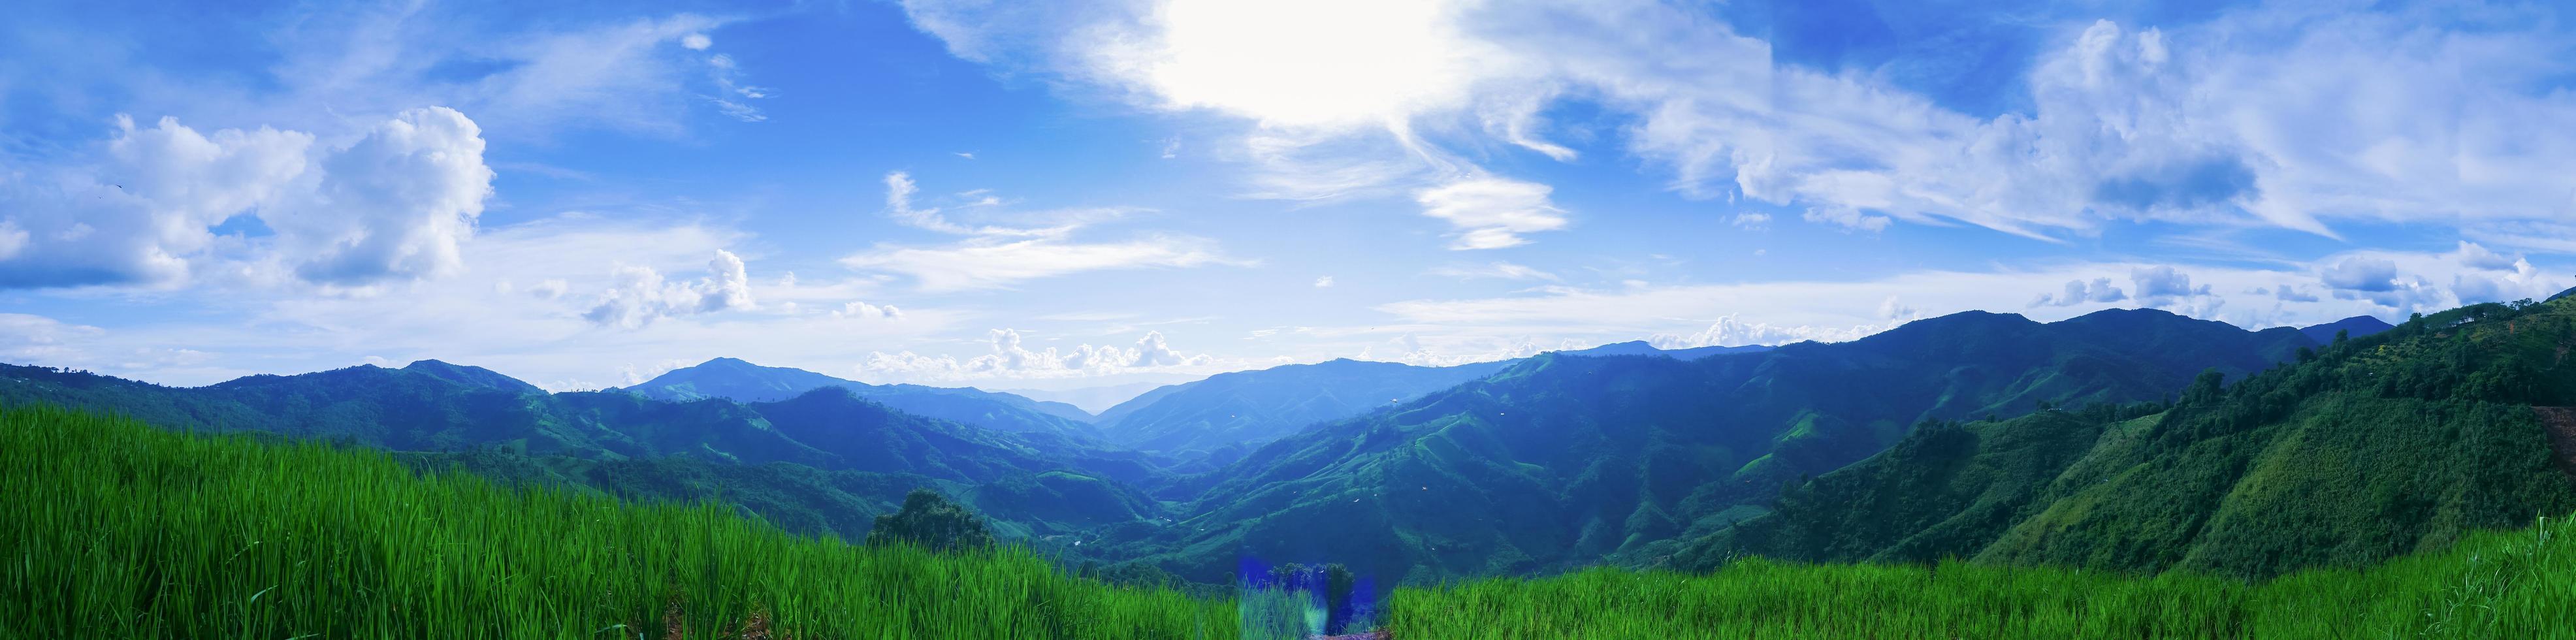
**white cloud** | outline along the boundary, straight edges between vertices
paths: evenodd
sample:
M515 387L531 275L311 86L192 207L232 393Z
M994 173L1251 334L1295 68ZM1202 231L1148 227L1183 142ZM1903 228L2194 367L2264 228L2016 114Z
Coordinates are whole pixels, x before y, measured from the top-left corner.
M2454 254L2462 265L2477 269L2496 271L2514 270L2521 260L2520 256L2507 256L2490 250L2483 246L2467 241L2460 241Z
M1126 83L1170 109L1206 108L1243 116L1276 127L1381 127L1420 111L1462 106L1473 84L1488 75L1503 55L1462 32L1457 4L1432 0L1323 0L1295 3L1246 3L1217 0L1176 0L1156 5L1134 25L1088 34L1092 69L1112 81Z
M208 136L166 117L147 130L120 116L118 130L93 159L27 174L0 184L1 221L23 244L0 258L0 287L45 287L96 285L176 286L216 266L236 272L259 272L258 263L275 262L300 280L336 287L356 287L454 274L461 266L460 250L490 194L491 171L482 160L484 144L476 124L454 110L434 107L405 111L377 124L347 146L318 146L312 134L291 131L222 129ZM261 238L217 238L212 228L243 214L256 217L275 234Z
M598 303L583 314L584 318L599 325L638 329L664 317L731 310L747 310L755 307L743 261L730 251L718 250L708 266L709 275L694 282L667 282L659 272L647 266L621 265L615 270L615 283L601 295Z
M1649 338L1649 343L1659 348L1672 349L1713 346L1775 345L1806 341L1829 342L1849 341L1893 328L1911 319L1838 327L1802 326L1779 326L1758 322L1747 322L1731 314L1721 318L1704 329L1690 334L1657 334Z
M712 44L711 38L702 33L691 33L682 37L681 42L682 46L691 50L707 50Z
M1728 221L1731 225L1741 228L1758 231L1766 229L1771 217L1767 214L1755 212L1744 212L1734 216Z
M1133 11L977 10L993 3L908 1L916 22L977 60L1037 67L1081 81L1129 90L1156 107L1227 113L1252 123L1253 165L1296 188L1259 190L1260 195L1309 199L1361 194L1414 180L1416 190L1481 172L1432 139L1473 147L1499 141L1564 161L1574 150L1541 140L1549 104L1576 99L1635 120L1622 131L1627 150L1671 171L1674 189L1697 196L1751 198L1803 210L1805 219L1862 230L1954 220L2033 237L2085 236L2118 217L2233 226L2264 225L2331 235L2334 221L2560 221L2576 211L2564 166L2576 166L2576 104L2551 88L2572 69L2545 10L2504 5L2479 9L2494 29L2443 29L2443 7L2355 11L2290 3L2236 10L2171 30L2097 22L2068 27L2060 46L2040 52L2025 82L2029 107L1987 117L1958 113L1874 74L1816 70L1774 61L1771 46L1695 9L1639 0L1521 3L1410 1L1258 5L1195 0L1148 1ZM1019 20L1038 15L1085 25L1052 33Z
M2136 296L2139 303L2148 307L2166 307L2182 299L2212 295L2212 285L2204 284L2195 287L2190 276L2169 265L2134 268L2131 273L2131 280L2136 289Z
M1801 214L1802 219L1811 222L1829 224L1852 230L1876 232L1884 230L1892 221L1890 217L1864 213L1859 209L1847 206L1819 206L1809 208Z
M2127 295L2119 288L2111 284L2111 279L2107 277L2093 279L2089 284L2082 280L2071 280L2066 283L2062 292L2054 294L2041 294L2030 306L2052 305L2057 306L2069 306L2086 303L2109 303L2127 300Z
M2281 283L2316 280L2318 271L2300 264L2271 268L2117 262L2052 264L2024 270L1970 271L1930 270L1898 273L1870 279L1629 286L1598 288L1552 286L1496 297L1406 300L1373 307L1391 318L1371 328L1375 333L1443 331L1459 339L1580 338L1595 344L1647 335L1692 337L1729 318L1736 327L1765 326L1784 333L1767 334L1777 338L1822 337L1879 327L1911 314L1940 315L1966 310L2027 308L2034 319L2055 320L2115 306L2154 306L2186 315L2252 327L2313 324L2366 314L2389 318L2415 311L2448 308L2464 300L2538 298L2576 284L2576 279L2535 269L2503 273L2465 268L2450 253L2359 252L2325 259L2325 266L2351 260L2393 262L2406 277L2386 295L2344 291L2335 296L2315 295ZM2082 283L2085 303L2059 306L2070 281ZM2432 282L2451 283L2460 274L2492 280L2493 292L2476 280L2459 279L2457 293ZM2107 300L2121 278L2131 280L2119 300ZM1748 328L1713 333L1741 340ZM2029 305L2043 291L2048 305ZM2264 294L2220 294L2264 289ZM1899 305L1884 301L1901 295Z
M278 233L298 276L313 282L353 286L455 274L463 265L459 246L473 235L475 222L491 192L492 171L482 162L485 144L475 123L453 109L435 108L408 110L377 126L355 144L320 161L324 177L308 202L264 211L260 218Z
M29 235L25 230L18 228L14 221L6 220L0 220L0 260L8 260L26 247Z
M1188 236L1148 234L1125 242L1077 243L1040 239L1010 241L972 240L956 245L928 248L884 246L840 259L841 263L854 269L887 271L911 276L924 291L949 291L1008 287L1019 282L1090 271L1145 268L1184 268L1215 264L1240 264L1223 256L1211 241Z
M1568 224L1563 212L1548 199L1552 188L1546 185L1498 178L1481 177L1463 179L1416 192L1415 199L1424 209L1424 215L1446 220L1460 232L1448 248L1455 250L1492 249L1528 244L1519 234L1560 229Z
M895 171L887 174L883 180L887 189L886 214L900 223L922 229L958 235L1035 237L1042 236L1061 236L1079 226L1079 222L1050 227L1021 228L986 225L972 227L952 222L942 215L942 208L915 208L913 200L919 189L907 172ZM1000 205L999 199L988 196L975 202L976 206Z
M743 75L735 61L729 55L716 54L707 58L710 80L718 92L706 98L718 107L720 113L744 122L765 122L768 118L756 108L743 101L771 97L771 89L745 84L742 79Z
M842 308L831 312L832 317L839 319L867 319L900 320L904 315L899 308L892 305L875 305L860 301L851 301L844 304Z
M1123 216L1130 208L1077 209L1043 213L1053 225L1036 227L970 226L948 220L939 208L919 208L912 202L919 188L906 172L890 172L885 178L887 215L904 224L932 231L971 237L947 246L911 247L881 244L870 250L842 258L839 263L852 268L910 275L923 290L938 291L1001 288L1023 281L1089 271L1144 268L1184 268L1215 264L1242 264L1225 257L1209 239L1172 234L1146 233L1122 242L1073 242L1066 237L1097 220ZM972 206L982 208L1000 205L1000 199L978 191L967 194L982 197Z
M105 330L98 327L64 323L48 317L15 313L0 313L0 359L10 363L57 365L83 360L80 345L105 334Z
M1327 288L1333 286L1335 280L1330 276L1324 276L1317 278L1312 285L1317 288Z
M1021 332L1010 329L992 329L983 341L989 352L961 360L952 356L927 356L908 351L897 353L874 352L857 367L866 378L893 376L915 379L954 380L989 378L1037 378L1097 376L1139 371L1166 371L1211 366L1216 360L1204 354L1188 354L1172 349L1160 332L1148 332L1129 347L1084 344L1068 349L1049 347L1036 351L1026 347Z
M1493 278L1509 280L1536 280L1557 281L1561 279L1556 275L1545 271L1509 262L1497 261L1479 266L1446 266L1432 270L1430 274L1461 278Z
M2388 292L2398 288L2397 265L2393 260L2357 256L2342 259L2321 273L2319 278L2329 288L2341 291Z

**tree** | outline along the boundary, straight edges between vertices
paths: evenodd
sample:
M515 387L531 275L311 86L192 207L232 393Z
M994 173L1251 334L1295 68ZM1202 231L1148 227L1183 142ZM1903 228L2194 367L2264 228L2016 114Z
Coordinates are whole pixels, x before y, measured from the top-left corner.
M989 547L995 542L982 520L966 508L929 489L919 487L908 494L902 507L898 513L877 516L866 538L867 544L907 543L934 550L944 550Z

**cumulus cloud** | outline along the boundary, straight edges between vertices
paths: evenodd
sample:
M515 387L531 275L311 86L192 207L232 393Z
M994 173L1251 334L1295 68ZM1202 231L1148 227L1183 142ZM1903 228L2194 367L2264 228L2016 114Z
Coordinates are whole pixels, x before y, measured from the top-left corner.
M2128 296L2121 289L2111 284L2110 277L2094 278L2089 284L2082 280L2070 280L2065 284L2062 292L2054 294L2041 293L2031 306L2071 306L2084 303L2111 303L2126 300Z
M2132 269L2131 279L2141 303L2151 307L2166 306L2176 299L2212 295L2212 285L2204 284L2195 287L2190 276L2170 266L2158 266Z
M645 327L662 318L730 310L755 309L744 262L730 251L718 250L708 266L709 275L693 282L669 281L653 268L623 264L614 271L614 283L600 297L598 302L583 314L583 318L599 325L633 329Z
M903 313L898 307L891 305L875 305L860 301L851 301L844 304L842 308L831 311L831 317L838 319L873 319L898 320L903 318Z
M1731 225L1741 228L1759 231L1767 228L1768 223L1771 219L1770 215L1762 213L1748 212L1735 215L1728 221Z
M1902 325L1913 317L1893 318L1888 322L1836 327L1826 326L1782 325L1746 320L1730 313L1703 329L1688 334L1656 334L1647 341L1658 348L1671 349L1713 346L1774 345L1806 341L1831 342L1850 341ZM1886 315L1913 314L1913 309L1899 309L1890 304L1883 305Z
M168 117L145 129L120 116L115 134L92 159L0 181L0 245L18 237L13 251L0 252L0 287L50 287L96 285L176 286L214 262L246 263L272 260L287 266L296 278L317 284L350 287L449 275L461 268L458 246L472 235L493 175L482 159L484 144L476 124L454 110L434 107L400 112L346 146L317 146L313 134L272 129L224 129L205 135ZM222 254L214 227L247 214L274 231L273 237L230 241L258 255Z
M495 175L483 162L484 143L479 128L462 114L444 107L406 111L376 127L357 143L322 160L324 178L309 202L261 215L294 257L296 273L306 280L337 285L356 285L452 274L463 267L459 245L471 237Z
M2493 271L2507 271L2517 269L2517 263L2523 263L2521 256L2509 256L2490 250L2483 246L2467 241L2460 241L2454 255L2462 265L2477 269Z
M1188 354L1173 349L1159 332L1148 332L1129 347L1083 344L1065 350L1054 347L1033 350L1026 346L1021 332L1011 329L990 329L983 341L989 352L961 360L952 356L927 356L908 351L897 353L874 352L857 368L873 376L899 376L919 379L1028 378L1085 376L1203 366L1213 363L1213 358L1204 354Z
M1529 242L1519 234L1560 229L1568 224L1563 212L1548 197L1553 188L1542 184L1488 177L1478 177L1459 180L1416 192L1415 199L1424 209L1424 215L1446 220L1459 232L1448 248L1455 250L1493 249L1522 245Z
M2320 275L2321 281L2329 288L2340 291L2376 292L2389 292L2399 288L2396 263L2391 260L2356 256L2346 258L2326 269Z

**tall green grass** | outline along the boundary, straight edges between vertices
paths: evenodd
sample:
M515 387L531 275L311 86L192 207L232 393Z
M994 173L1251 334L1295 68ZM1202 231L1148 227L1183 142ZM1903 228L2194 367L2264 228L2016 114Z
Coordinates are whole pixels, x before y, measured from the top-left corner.
M381 452L313 444L276 444L166 432L132 422L49 408L0 409L0 638L178 638L282 640L301 638L665 638L675 625L692 639L739 637L753 619L790 637L863 639L1160 638L1264 640L1311 626L1294 596L1257 597L1250 607L1163 590L1116 587L1067 575L1046 558L1012 548L953 556L797 537L713 505L630 505L556 489L503 487L471 475L416 476ZM1745 559L1710 575L1600 570L1538 580L1495 579L1393 593L1381 624L1394 640L1797 638L2576 638L2576 525L2552 518L2531 529L2474 535L2454 548L2362 570L2308 571L2257 584L2176 572L2144 578L2097 572L1979 565L1807 565Z
M2351 638L2576 639L2576 525L2551 518L2525 531L2480 533L2445 552L2411 556L2364 570L2313 570L2255 583L2175 572L2144 578L2108 573L1948 562L1937 565L1805 565L1755 559L1739 561L1711 574L1598 570L1539 580L1485 580L1437 588L1400 590L1390 598L1385 628L1396 638L1549 640L1554 639L1838 638L1896 639L1933 638Z
M753 619L798 638L1222 639L1236 636L1234 604L1160 590L1119 588L1066 575L1045 558L1012 548L959 556L795 537L713 505L632 506L558 490L503 487L467 474L418 478L383 453L314 444L264 444L237 437L203 437L157 430L134 422L48 408L0 409L0 573L0 638L163 638L284 640L291 638L663 638L675 625L700 640L738 634Z

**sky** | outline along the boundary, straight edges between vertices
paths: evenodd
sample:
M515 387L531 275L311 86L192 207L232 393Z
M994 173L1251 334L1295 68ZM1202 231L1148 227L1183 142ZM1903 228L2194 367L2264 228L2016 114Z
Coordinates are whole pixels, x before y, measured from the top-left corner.
M721 355L867 381L1042 390L1177 381L1225 371L1346 357L1442 366L1635 339L1669 347L1847 340L1920 318L1980 309L2052 321L2107 308L2148 307L2257 329L2541 297L2576 285L2576 7L2563 2L1729 2L1388 0L1051 2L159 2L33 0L0 15L0 362L69 367L172 385L431 358L488 367L558 391L620 386Z

